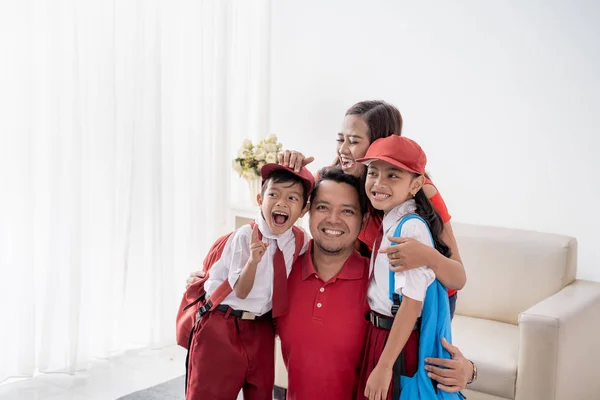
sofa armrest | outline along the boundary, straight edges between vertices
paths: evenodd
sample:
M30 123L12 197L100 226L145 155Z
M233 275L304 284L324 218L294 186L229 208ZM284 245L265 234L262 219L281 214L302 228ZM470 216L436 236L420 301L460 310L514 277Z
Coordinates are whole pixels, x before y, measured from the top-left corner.
M600 282L577 280L554 295L535 305L519 315L519 324L520 336L515 400L571 400L596 398L600 390L600 379L598 379L598 361L600 361L600 342L597 337L600 330Z

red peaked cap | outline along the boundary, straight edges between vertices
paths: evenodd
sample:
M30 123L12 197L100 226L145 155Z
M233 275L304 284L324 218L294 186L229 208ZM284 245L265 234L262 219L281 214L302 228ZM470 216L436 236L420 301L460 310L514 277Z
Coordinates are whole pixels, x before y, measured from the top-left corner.
M425 154L421 147L414 141L406 137L395 135L389 137L378 139L371 144L364 157L356 160L358 162L367 163L371 161L378 160L384 161L406 171L417 173L422 175L425 174L425 170L427 159Z
M289 172L301 179L304 185L306 191L309 196L313 189L315 184L315 180L313 174L303 166L299 172L295 172L293 168L291 168L275 163L270 163L264 165L261 169L261 174L263 182L274 172L280 170L284 170Z

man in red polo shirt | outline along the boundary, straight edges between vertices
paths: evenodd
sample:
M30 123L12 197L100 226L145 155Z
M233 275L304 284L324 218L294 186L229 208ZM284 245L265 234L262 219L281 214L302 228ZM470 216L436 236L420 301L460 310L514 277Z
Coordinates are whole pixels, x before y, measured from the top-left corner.
M368 259L359 255L355 250L355 243L362 226L367 207L367 198L358 179L334 168L322 173L311 198L310 219L310 232L313 238L308 251L297 259L288 278L288 294L293 301L288 302L288 314L277 319L277 330L281 340L283 357L288 371L287 400L305 400L354 399L355 395L367 325L364 317L368 309L366 294L368 287ZM454 390L464 389L464 385L471 376L469 370L470 362L464 358L458 349L450 344L442 343L456 360L428 360L433 366L426 367L432 374L432 378ZM200 271L190 274L188 285L204 274Z
M352 399L356 390L367 323L364 317L369 308L365 300L368 286L368 270L369 260L355 251L354 245L360 231L366 211L365 196L358 195L363 189L357 179L334 168L322 174L311 199L310 218L310 231L313 238L306 253L297 260L288 278L288 293L291 299L287 314L277 320L277 331L281 339L283 359L288 370L288 386L287 399Z

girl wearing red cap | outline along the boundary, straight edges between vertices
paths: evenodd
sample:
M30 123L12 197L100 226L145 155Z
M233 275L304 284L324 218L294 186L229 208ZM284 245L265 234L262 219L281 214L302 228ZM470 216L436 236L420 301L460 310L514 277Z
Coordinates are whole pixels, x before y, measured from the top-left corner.
M440 238L443 222L424 193L426 156L419 144L407 138L393 135L374 142L369 148L364 158L356 160L368 166L365 189L373 208L373 213L381 217L382 225L375 241L371 258L371 280L368 291L368 300L370 308L368 330L362 364L358 395L362 394L370 400L409 398L413 400L437 398L429 379L414 378L411 389L407 384L400 384L402 376L414 376L418 368L419 338L431 341L449 333L449 309L446 291L442 288L442 321L439 325L437 315L440 307L431 305L431 299L424 319L428 325L420 326L420 319L426 295L437 277L432 269L425 265L405 271L390 272L390 262L388 256L396 250L397 246L390 247L390 236L414 239L438 251L448 258L451 254L450 249ZM412 389L412 394L401 393Z

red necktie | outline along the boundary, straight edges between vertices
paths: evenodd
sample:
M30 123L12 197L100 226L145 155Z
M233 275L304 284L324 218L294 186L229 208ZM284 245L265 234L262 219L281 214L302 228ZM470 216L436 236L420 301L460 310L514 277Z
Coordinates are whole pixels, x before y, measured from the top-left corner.
M274 318L282 316L287 313L288 307L287 278L287 273L283 254L277 246L274 257L274 280L272 304L272 315Z
M383 236L383 229L380 229L374 243L372 252L373 264L373 271L371 271L371 277L374 272L376 260L380 246L382 242Z

